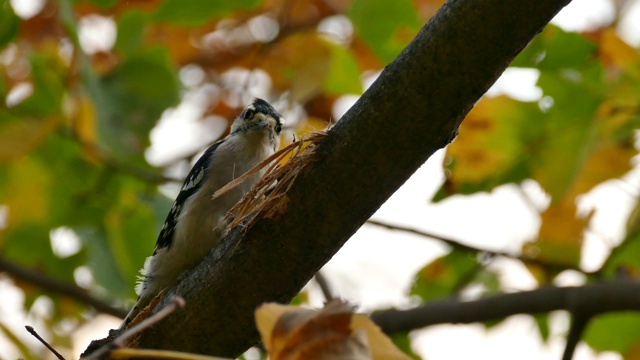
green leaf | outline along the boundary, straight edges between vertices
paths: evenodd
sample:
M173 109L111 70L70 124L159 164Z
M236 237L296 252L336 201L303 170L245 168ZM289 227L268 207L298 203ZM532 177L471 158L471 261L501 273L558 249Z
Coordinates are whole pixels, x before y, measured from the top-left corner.
M115 154L124 157L138 156L138 165L145 165L142 156L143 151L149 144L149 133L164 110L177 104L179 99L179 81L165 49L157 48L140 52L126 58L115 71L101 79L99 83L90 84L97 107L98 115L98 132L101 137L101 144L105 146Z
M478 268L479 265L475 254L462 250L453 249L450 253L433 261L419 271L412 289L411 294L418 296L426 302L450 296L457 290L459 286L467 283L469 279Z
M103 288L108 296L113 299L120 298L127 296L133 296L133 288L134 278L125 280L123 276L116 265L113 252L109 248L107 241L105 232L103 228L93 228L87 226L83 227L77 227L73 229L82 241L87 250L87 260L86 265L91 269L96 285Z
M302 291L298 293L290 303L290 305L299 305L308 304L309 302L308 298L308 294L306 291Z
M128 56L130 53L140 49L143 43L143 36L145 27L148 21L148 15L140 11L133 10L125 13L118 19L117 26L117 35L114 49Z
M511 182L517 183L528 178L536 180L552 198L555 203L572 189L582 192L591 189L573 188L577 184L587 184L578 180L584 172L586 162L603 143L598 142L605 127L597 112L605 99L604 71L601 64L591 58L592 44L578 36L559 31L560 39L544 45L545 54L549 57L546 67L542 68L538 83L545 95L545 100L553 103L543 111L534 103L525 103L503 97L485 98L478 102L462 124L458 138L448 147L447 154L451 160L448 166L451 175L433 199L440 200L452 194L468 194L480 191L491 191L494 187ZM572 60L562 60L550 55L560 49L567 39L578 42L581 46L574 46L578 54ZM620 174L612 174L602 177L602 181Z
M394 333L389 335L391 340L403 353L407 355L412 359L416 360L420 360L421 357L414 353L411 344L411 340L409 335L409 331L404 333Z
M613 251L610 257L606 261L602 271L608 276L613 277L618 276L621 272L636 279L640 278L640 233L636 233L631 236L627 236L621 245Z
M117 2L119 0L89 0L93 3L97 5L102 8L108 8L114 6Z
M61 79L62 71L59 63L54 59L46 55L41 55L33 55L30 62L31 66L31 75L34 89L33 94L15 107L15 110L19 112L25 112L29 115L43 117L51 116L60 112L62 104L62 100L65 90Z
M18 27L20 19L17 17L12 8L9 1L3 1L0 5L0 49L3 48L15 38L18 32Z
M384 0L354 0L349 10L348 14L354 26L356 32L381 60L388 63L392 61L397 56L419 31L422 23L411 0L388 1Z
M601 65L596 63L577 69L556 72L542 71L537 84L542 88L545 95L550 96L553 100L553 105L549 110L545 119L545 136L541 140L541 147L534 166L538 168L535 178L540 184L552 197L554 201L559 200L570 188L579 174L589 155L595 148L599 123L596 112L605 98L602 89L604 85Z
M564 31L558 27L554 26L550 26L543 32L539 38L543 42L545 49L545 55L541 60L539 66L540 70L557 70L565 68L573 68L578 67L590 61L597 49L597 45L577 33Z
M539 36L535 37L510 65L514 67L525 67L538 68L542 70L559 70L565 68L577 67L591 59L597 49L597 45L577 33L567 32L556 26L552 25L548 25Z
M5 231L5 240L2 253L3 257L21 264L22 266L34 269L38 268L41 269L55 257L50 246L49 233L49 227L45 225L37 223L33 223L10 227Z
M341 46L337 45L330 46L331 53L330 58L329 71L324 83L324 90L330 93L339 94L361 94L363 90L360 80L360 72L357 64L353 57L348 50Z
M635 343L640 340L640 315L636 312L617 312L598 316L591 321L588 326L582 339L596 351L615 351L620 353L624 353Z
M165 0L157 9L154 15L153 20L160 22L167 22L182 25L198 26L214 18L223 16L237 10L250 10L255 8L262 3L262 0L238 0L234 1L216 0Z
M447 155L451 161L446 165L450 175L432 201L439 201L453 194L469 194L479 191L489 191L502 184L512 182L519 182L532 177L532 164L538 144L544 133L545 118L537 104L517 101L504 96L482 99L467 116L456 139L447 149Z
M484 287L485 291L483 295L496 294L500 293L500 283L498 274L495 272L485 268L477 272L477 273L471 283L482 285Z
M119 196L119 203L108 212L105 219L105 225L108 244L118 268L131 286L144 263L144 259L152 254L153 246L157 236L156 218L151 204L139 197L134 189L123 187Z
M541 314L533 315L534 321L535 319L540 334L543 341L546 342L548 341L550 333L549 320L549 315L548 313L545 313Z

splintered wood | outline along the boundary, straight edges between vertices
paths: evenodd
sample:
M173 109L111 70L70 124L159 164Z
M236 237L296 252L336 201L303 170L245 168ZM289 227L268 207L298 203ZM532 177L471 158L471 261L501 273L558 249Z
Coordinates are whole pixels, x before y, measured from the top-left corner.
M213 194L212 199L215 199L242 183L248 178L268 166L264 174L239 203L229 210L225 218L225 222L229 223L228 230L244 222L251 217L243 226L243 231L251 227L258 218L276 218L285 210L289 200L287 194L298 175L304 171L308 171L316 159L315 154L316 147L327 135L326 131L312 133L278 151L246 173L223 187ZM282 163L287 158L286 162Z

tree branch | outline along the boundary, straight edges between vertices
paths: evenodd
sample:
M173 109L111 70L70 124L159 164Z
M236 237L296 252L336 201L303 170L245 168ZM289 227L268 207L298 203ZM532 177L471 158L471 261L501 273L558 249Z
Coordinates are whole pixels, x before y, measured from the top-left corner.
M572 313L572 320L570 330L567 337L565 348L563 355L562 360L572 360L575 349L580 341L583 333L592 317L591 315L584 315L580 313Z
M23 267L0 256L0 271L6 272L12 277L35 285L51 293L60 294L73 299L81 303L92 307L98 311L104 313L121 318L126 317L127 311L114 307L107 303L92 296L84 289L60 280L47 276L43 274Z
M592 274L583 270L578 266L570 264L549 262L549 261L539 259L500 251L496 251L479 248L465 244L460 241L408 227L400 226L369 219L366 223L367 224L383 227L387 229L401 231L441 241L455 249L479 253L485 253L495 256L499 256L519 260L527 264L539 266L549 270L557 271L574 270L582 272L586 274Z
M326 278L321 271L320 271L315 274L315 278L316 282L319 286L320 287L326 302L330 301L331 300L335 297L332 290L331 291L331 287Z
M142 332L138 343L138 347L168 349L222 356L237 356L258 340L253 314L258 305L266 301L288 302L386 200L436 151L452 141L463 118L517 54L569 0L508 1L486 0L482 1L448 1L393 63L388 65L378 79L331 130L325 140L317 146L313 163L302 171L287 193L282 206L266 218L258 219L251 228L235 228L224 237L205 261L187 273L179 284L165 292L157 308L161 308L171 295L181 295L188 304L180 315L171 315L155 326Z
M601 313L627 310L640 311L640 283L628 281L612 281L612 282L587 285L579 287L543 287L535 290L494 296L474 301L461 301L452 299L432 302L417 308L406 310L387 310L376 312L371 315L372 320L387 334L409 331L437 324L462 323L464 324L494 320L518 314L534 314L560 310L564 310L587 318Z

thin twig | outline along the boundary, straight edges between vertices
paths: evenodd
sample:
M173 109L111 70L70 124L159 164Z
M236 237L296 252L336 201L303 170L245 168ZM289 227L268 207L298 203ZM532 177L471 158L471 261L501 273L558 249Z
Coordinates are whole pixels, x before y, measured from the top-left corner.
M111 359L119 359L142 358L164 359L183 360L232 360L229 358L214 357L197 354L165 350L145 349L137 349L128 348L124 349L115 349L110 352L109 355Z
M565 263L556 263L548 261L516 254L500 251L489 250L467 245L459 241L439 235L403 226L390 224L375 220L370 219L365 223L372 225L387 228L387 229L401 231L437 240L443 242L456 249L466 251L489 254L493 256L499 256L519 260L525 263L542 267L547 269L559 271L568 270L576 270L588 275L591 275L595 273L585 271L576 265Z
M319 286L327 302L335 298L333 294L329 284L325 276L320 272L318 272L315 276L315 280L316 282Z
M531 212L533 216L540 216L541 211L530 196L525 191L522 187L522 185L520 186L516 186L516 193L520 196L522 200L529 209Z
M586 315L579 312L574 312L570 329L567 339L562 359L565 360L570 360L572 359L577 345L580 341L585 329L592 317L591 315Z
M26 325L25 328L29 333L37 339L48 349L60 360L65 360L65 358L59 353L38 334L32 326L31 326Z
M81 303L92 307L98 311L104 313L121 318L125 317L127 313L125 310L113 307L109 304L90 295L85 289L29 269L23 267L0 256L0 272L5 272L12 277L35 285L49 292L64 295Z
M142 321L136 325L126 330L123 334L119 336L112 342L103 346L91 354L87 357L81 358L87 360L95 360L102 359L102 357L114 349L122 347L126 341L143 330L149 327L165 318L176 310L185 306L185 302L184 299L178 296L174 296L169 299L169 303L163 308L156 313Z

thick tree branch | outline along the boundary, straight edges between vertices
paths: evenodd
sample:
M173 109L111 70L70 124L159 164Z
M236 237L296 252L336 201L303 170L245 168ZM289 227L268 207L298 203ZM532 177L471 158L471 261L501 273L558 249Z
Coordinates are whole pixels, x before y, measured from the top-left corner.
M387 334L410 331L432 325L450 323L460 323L464 324L494 320L518 314L530 314L543 313L559 310L566 310L583 318L587 318L604 312L621 311L640 311L640 283L627 281L614 281L612 282L588 285L577 287L545 287L530 291L495 296L473 301L446 300L436 301L414 309L406 310L387 310L374 313L370 316L376 324Z
M84 289L60 280L47 276L43 274L23 267L4 258L0 257L0 272L5 272L12 277L35 285L45 290L50 293L63 295L73 299L81 303L92 307L98 311L103 313L122 318L126 315L127 311L114 307L107 303L92 296Z
M362 224L437 150L449 143L456 135L459 124L474 104L498 77L517 54L569 0L465 1L448 1L394 62L388 65L374 84L330 131L328 137L316 148L316 160L308 170L300 174L287 194L286 203L278 214L258 221L249 229L235 229L228 234L205 261L187 274L177 286L167 291L158 307L162 307L171 295L181 295L188 304L183 311L142 332L137 346L147 348L159 348L235 357L258 340L252 313L258 305L267 301L288 302L339 249Z

